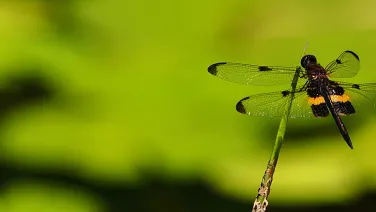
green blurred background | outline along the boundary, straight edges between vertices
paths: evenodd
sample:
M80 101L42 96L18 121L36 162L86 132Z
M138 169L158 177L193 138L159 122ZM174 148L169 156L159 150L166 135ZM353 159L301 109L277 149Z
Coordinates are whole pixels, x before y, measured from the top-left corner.
M357 76L346 81L359 83L376 82L376 74L373 66L376 43L376 3L371 0L264 1L174 1L170 0L152 1L106 1L21 0L0 2L0 110L0 211L9 212L38 211L69 211L73 212L112 211L250 211L272 149L279 119L243 116L235 111L235 104L242 98L253 94L281 90L289 86L262 87L247 86L225 82L207 73L207 67L212 63L226 61L268 65L295 66L299 64L305 43L309 42L308 52L316 55L320 63L327 64L345 50L352 50L360 56L361 70ZM376 128L375 111L371 108L365 108L355 115L344 119L353 141L354 150L350 150L341 137L332 119L290 119L269 199L271 211L318 211L376 206L374 202L366 199L367 194L376 197L376 164L374 160Z

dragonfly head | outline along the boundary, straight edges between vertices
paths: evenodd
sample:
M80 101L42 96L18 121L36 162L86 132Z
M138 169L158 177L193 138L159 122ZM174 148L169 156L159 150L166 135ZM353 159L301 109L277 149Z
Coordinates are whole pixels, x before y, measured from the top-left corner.
M305 55L301 60L301 65L303 68L307 68L308 66L317 64L317 60L315 56L313 55Z

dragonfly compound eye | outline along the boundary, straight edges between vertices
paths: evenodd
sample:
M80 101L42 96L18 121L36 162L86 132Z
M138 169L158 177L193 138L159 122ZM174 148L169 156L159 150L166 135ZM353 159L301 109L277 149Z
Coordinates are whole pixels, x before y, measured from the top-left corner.
M308 66L313 64L317 64L317 60L315 56L313 55L305 55L301 60L301 65L303 68L307 68Z

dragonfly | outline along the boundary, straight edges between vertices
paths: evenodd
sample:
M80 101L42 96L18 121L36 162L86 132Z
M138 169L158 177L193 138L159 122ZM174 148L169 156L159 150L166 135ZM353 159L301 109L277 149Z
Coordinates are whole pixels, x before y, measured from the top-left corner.
M352 51L346 50L337 58L324 67L319 64L316 57L310 54L304 55L301 59L300 66L294 67L272 66L264 66L227 62L221 62L213 64L208 67L208 72L213 75L224 80L241 84L266 86L275 85L282 85L291 83L296 72L300 69L299 78L299 86L294 90L286 90L282 91L258 94L246 97L240 100L236 105L236 110L241 113L252 116L279 117L284 115L286 105L292 101L289 118L318 117L327 117L331 114L343 138L351 149L353 149L353 145L348 132L340 116L345 116L352 115L362 108L375 107L376 91L376 83L371 83L357 84L346 82L334 81L330 78L350 78L356 76L360 68L360 63L359 56Z

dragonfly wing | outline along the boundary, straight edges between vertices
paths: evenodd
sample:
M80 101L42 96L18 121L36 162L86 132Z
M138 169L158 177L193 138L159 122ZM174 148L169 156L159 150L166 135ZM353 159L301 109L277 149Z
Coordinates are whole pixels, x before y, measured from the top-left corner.
M279 117L284 116L286 106L291 99L291 92L287 90L280 92L264 93L247 97L239 101L236 106L237 111L241 113L253 116ZM309 98L305 91L295 93L290 112L290 118L313 117L312 110L309 103Z
M344 95L346 95L344 99L345 102L345 100L350 101L354 108L356 112L360 110L364 110L366 111L370 109L374 109L376 106L376 83L372 83L356 84L344 82L335 82L344 89Z
M291 82L298 67L288 67L266 66L262 66L246 64L225 62L212 64L208 69L208 72L215 76L228 81L238 83L252 85L280 85L287 84L291 83Z
M346 78L348 78L356 76L360 68L360 61L358 55L351 51L347 50L342 53L338 58L327 65L326 68L329 77Z

